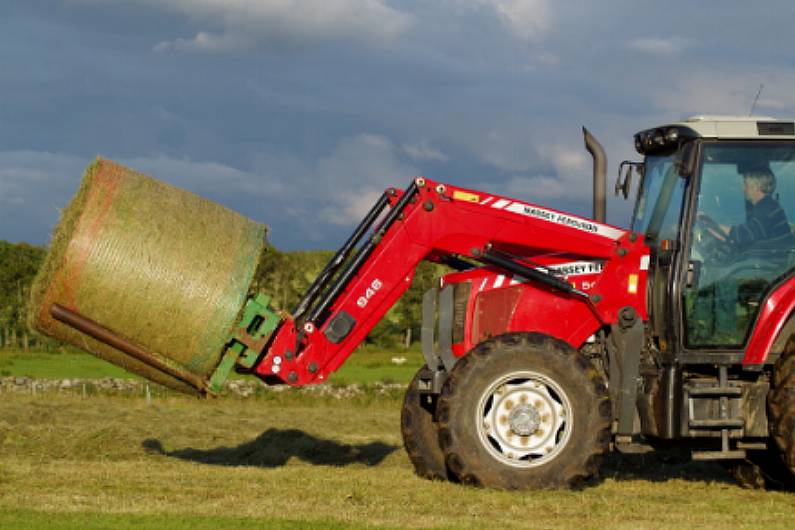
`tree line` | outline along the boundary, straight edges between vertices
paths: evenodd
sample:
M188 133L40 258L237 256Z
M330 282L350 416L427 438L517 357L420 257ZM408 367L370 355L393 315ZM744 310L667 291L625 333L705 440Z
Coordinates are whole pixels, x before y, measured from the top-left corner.
M0 240L0 347L29 349L33 345L42 342L39 338L32 334L27 324L27 313L30 285L46 252L43 248L38 247L24 243L15 244Z
M46 249L24 243L12 243L0 240L0 347L26 350L32 347L52 347L55 343L34 333L29 329L27 319L30 285L46 253ZM270 295L275 308L289 311L295 306L304 292L333 256L333 251L306 251L284 252L269 245L263 255L253 281L254 289ZM367 341L381 347L392 348L418 341L421 324L421 303L424 292L435 284L436 278L446 269L441 266L423 262L416 270L412 285L409 289L369 335Z

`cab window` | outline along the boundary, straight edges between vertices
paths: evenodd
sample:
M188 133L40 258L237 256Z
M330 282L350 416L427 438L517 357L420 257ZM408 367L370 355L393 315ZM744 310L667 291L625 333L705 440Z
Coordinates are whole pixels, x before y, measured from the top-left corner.
M795 144L788 142L717 142L704 144L700 172L700 185L689 249L689 279L684 291L685 345L690 348L740 349L745 342L758 312L760 302L773 282L790 272L795 264L795 238L791 221L795 219Z

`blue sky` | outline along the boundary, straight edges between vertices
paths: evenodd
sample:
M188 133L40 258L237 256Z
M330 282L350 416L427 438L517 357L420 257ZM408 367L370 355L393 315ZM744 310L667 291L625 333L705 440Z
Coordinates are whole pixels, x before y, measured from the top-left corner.
M590 160L584 149L580 128L587 125L608 150L610 188L619 161L633 157L632 133L694 114L747 114L761 83L765 85L755 113L783 117L795 117L794 3L790 1L745 2L488 0L29 0L0 6L0 239L46 244L61 209L75 192L83 169L98 153L219 202L271 227L270 240L281 249L336 248L385 186L404 187L415 174L583 214L590 214ZM622 226L627 224L630 207L622 201L610 200L608 220Z

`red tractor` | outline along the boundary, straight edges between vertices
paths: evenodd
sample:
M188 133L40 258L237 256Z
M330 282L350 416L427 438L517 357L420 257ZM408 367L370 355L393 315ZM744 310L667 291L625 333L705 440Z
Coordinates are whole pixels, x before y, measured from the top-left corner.
M629 197L634 177L639 183L630 230L605 225L605 156L600 145L586 132L586 145L594 156L594 220L500 196L416 178L405 191L388 188L290 313L276 316L260 298L251 298L211 386L234 366L272 384L301 385L322 382L345 361L411 283L415 268L423 259L455 268L423 297L422 349L425 362L410 384L403 404L401 427L407 453L419 476L504 488L573 486L597 473L601 458L608 450L639 451L675 440L689 440L695 459L754 463L744 467L746 480L759 481L780 472L795 474L795 240L788 220L795 220L795 123L770 119L698 117L637 133L634 145L645 160L621 164L615 191Z

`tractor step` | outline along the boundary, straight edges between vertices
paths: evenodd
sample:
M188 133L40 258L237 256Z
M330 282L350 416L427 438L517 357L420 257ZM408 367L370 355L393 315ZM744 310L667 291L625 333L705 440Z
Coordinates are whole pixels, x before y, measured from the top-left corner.
M716 419L690 419L688 423L691 428L704 429L721 429L728 428L739 429L745 427L745 421L741 418L718 418Z
M765 442L749 442L737 441L737 448L743 450L751 450L760 451L768 449L768 444Z
M692 459L698 461L730 460L737 459L746 459L746 452L743 450L728 450L724 451L721 451L693 451L691 454Z
M738 386L717 386L711 387L687 387L687 393L691 396L700 396L698 397L707 396L738 396L742 395L742 389Z
M694 451L690 454L694 460L705 461L746 459L746 451L740 448L732 449L730 442L731 430L740 430L741 434L745 428L745 419L741 417L730 417L731 410L730 403L740 398L742 391L741 387L729 385L728 376L728 365L720 365L718 369L718 380L715 385L695 386L687 385L685 389L687 401L691 410L691 415L687 421L688 428L693 429L720 430L720 450ZM705 399L717 404L718 417L700 418L692 418L692 411L694 404L694 398Z

